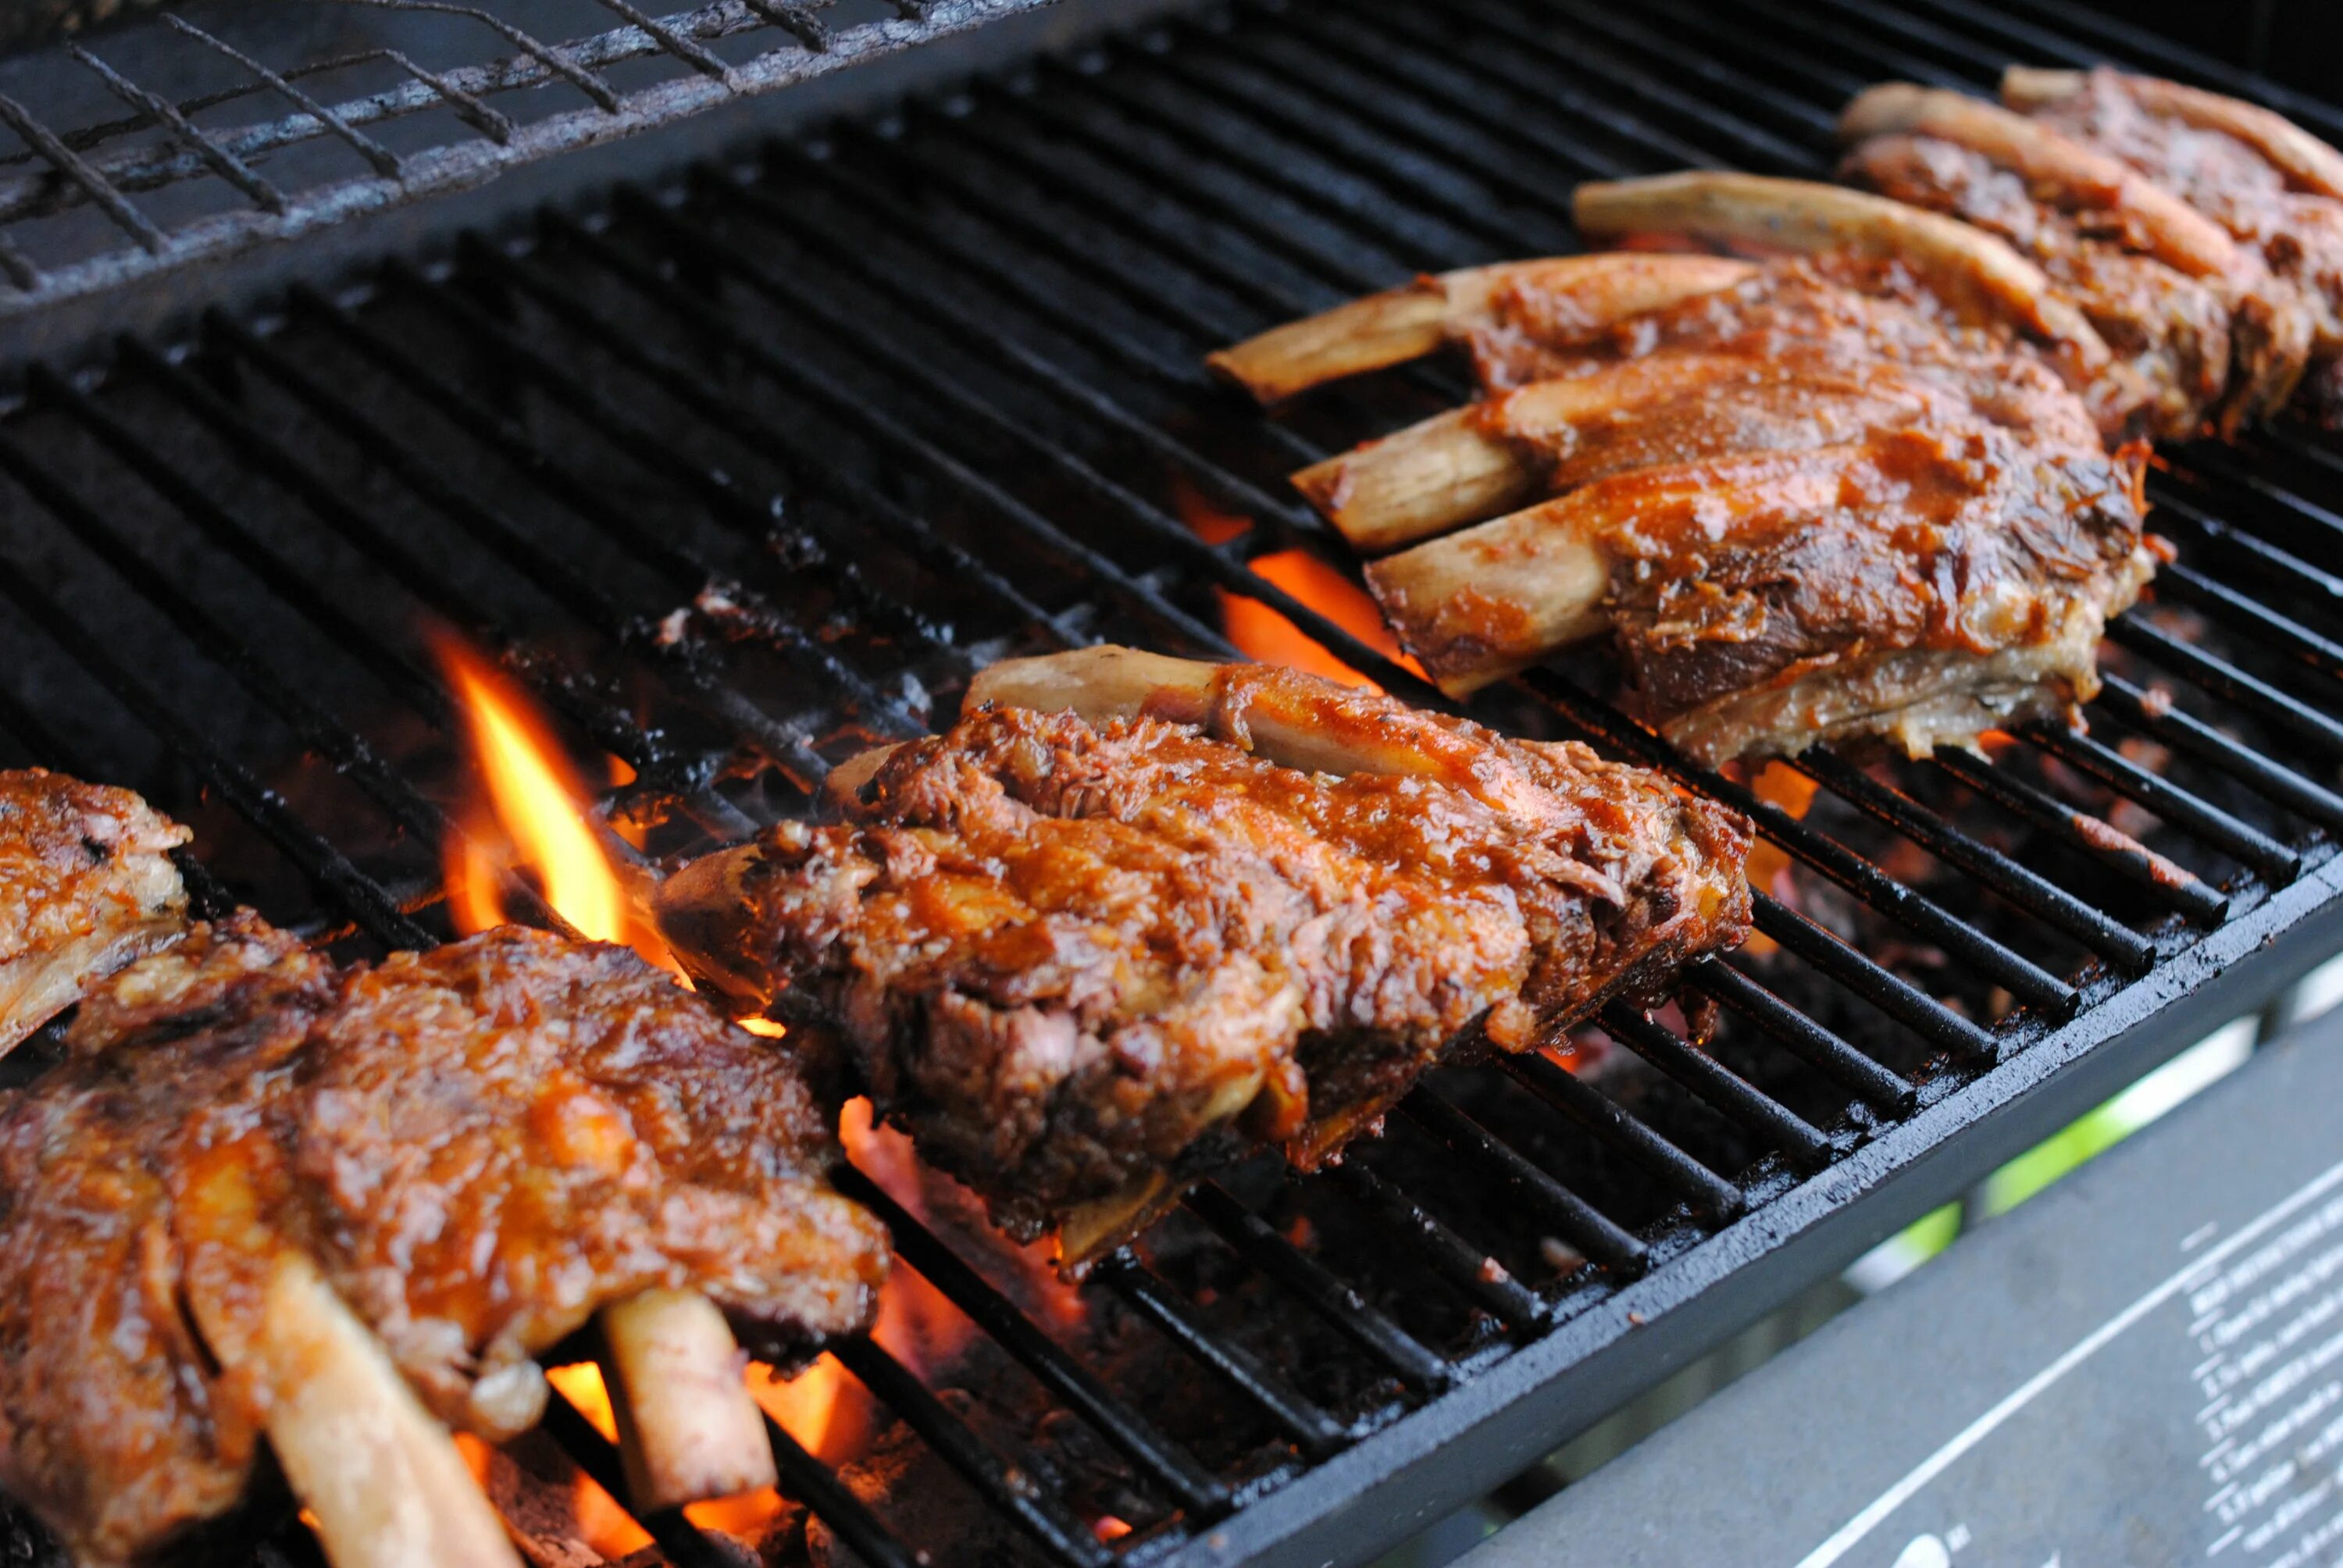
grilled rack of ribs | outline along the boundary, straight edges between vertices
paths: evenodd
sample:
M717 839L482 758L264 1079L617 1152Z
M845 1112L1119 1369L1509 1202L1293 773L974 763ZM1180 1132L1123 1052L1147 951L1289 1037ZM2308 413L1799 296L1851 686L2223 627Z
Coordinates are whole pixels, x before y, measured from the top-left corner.
M186 893L167 852L189 840L188 829L164 818L131 791L82 782L40 769L0 772L0 1053L4 1053L77 1000L88 984L177 938L186 926Z
M1889 83L1863 93L1844 111L1839 129L1850 147L1840 177L1895 199L1954 216L2006 239L2042 266L2156 396L2143 413L2143 434L2181 439L2215 421L2225 433L2284 406L2303 373L2311 346L2311 317L2294 286L2270 276L2259 255L2242 248L2217 224L2118 159L2077 141L2046 124L1953 92Z
M796 1354L869 1322L888 1258L882 1230L825 1181L835 1151L815 1103L787 1061L627 950L508 928L432 951L345 969L243 913L126 969L92 992L65 1034L66 1060L0 1105L0 1479L93 1563L144 1558L230 1509L248 1487L263 1432L329 1543L362 1561L510 1563L510 1546L435 1422L498 1439L533 1423L547 1394L534 1356L611 1306L700 1292L776 1354Z
M1371 1126L1450 1050L1520 1050L1617 994L1646 994L1683 960L1737 942L1747 929L1746 824L1731 812L1575 745L1521 741L1284 669L1195 664L1114 648L993 665L972 684L962 717L948 732L856 760L833 779L838 822L789 823L676 873L656 898L662 930L699 975L745 1010L781 1004L793 1027L829 1037L882 1114L910 1131L923 1157L982 1193L1000 1224L1028 1240L1055 1230L1069 1270L1117 1243L1201 1174L1268 1142L1309 1169Z
M2128 166L2227 231L2243 246L2257 252L2272 275L2294 287L2310 335L2312 364L2298 398L2311 414L2331 423L2343 417L2343 155L2270 110L2179 84L2102 68L2086 72L2012 67L2004 75L2004 103Z

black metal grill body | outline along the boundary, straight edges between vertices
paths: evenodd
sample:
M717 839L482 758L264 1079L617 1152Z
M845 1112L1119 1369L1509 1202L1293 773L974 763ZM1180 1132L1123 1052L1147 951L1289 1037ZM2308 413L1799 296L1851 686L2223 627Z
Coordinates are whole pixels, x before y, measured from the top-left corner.
M1844 96L1887 75L1983 86L2005 62L2122 59L2224 88L2255 87L2060 0L1652 4L1626 16L1574 0L1467 0L1435 15L1396 0L1346 0L1211 13L764 146L574 212L545 211L249 314L211 313L186 343L123 337L88 373L26 366L22 402L0 426L0 756L133 785L197 826L196 891L211 908L239 899L356 953L441 939L440 847L468 796L419 627L436 622L503 659L579 742L619 759L606 814L649 858L700 851L809 805L826 768L862 745L929 728L986 660L1101 638L1222 656L1269 611L1395 693L1436 702L1423 682L1293 591L1355 568L1281 481L1284 470L1461 397L1453 367L1415 367L1258 416L1202 377L1204 349L1415 272L1567 247L1566 194L1576 180L1696 164L1819 173ZM871 1343L843 1362L980 1503L1005 1549L1054 1563L1356 1563L1476 1494L2297 975L2343 941L2342 631L2343 447L2278 429L2233 452L2172 451L2152 488L2180 561L2117 631L2091 732L2029 729L1992 757L1872 769L1818 755L1793 772L1812 809L1687 766L1604 703L1600 669L1565 665L1490 693L1473 711L1523 733L1590 739L1754 811L1771 847L1755 950L1690 973L1723 1021L1696 1046L1677 1015L1605 1014L1573 1076L1544 1060L1441 1074L1341 1169L1304 1182L1254 1166L1206 1187L1146 1245L1102 1268L1085 1295L1212 1394L1202 1417L1131 1382L1130 1363L1029 1317L959 1232L865 1183L912 1268L973 1321L998 1358L1090 1435L1036 1462ZM782 1438L783 1488L870 1563L910 1562L898 1521ZM571 1462L615 1488L615 1455L558 1401L549 1430ZM643 1521L676 1562L721 1560L692 1525ZM2328 135L2343 113L2273 95ZM1093 1529L1108 1493L1129 1535Z

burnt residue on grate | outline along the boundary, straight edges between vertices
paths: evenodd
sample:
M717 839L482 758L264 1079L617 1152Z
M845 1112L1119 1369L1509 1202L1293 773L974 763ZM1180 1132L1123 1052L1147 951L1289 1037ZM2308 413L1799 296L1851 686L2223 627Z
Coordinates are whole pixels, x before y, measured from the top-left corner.
M1982 86L2006 61L2118 58L2234 89L2213 67L2049 0L1991 13L1953 1L1774 0L1725 9L1657 0L1629 15L1574 0L1464 0L1436 17L1393 0L1213 12L562 213L247 317L216 313L185 343L122 339L101 371L70 379L35 366L0 434L0 765L34 761L135 787L194 824L216 892L358 952L440 940L439 837L466 794L427 628L449 628L501 660L580 748L623 762L603 809L655 862L705 850L798 813L842 757L940 723L984 662L1104 638L1222 658L1288 631L1410 700L1439 699L1343 616L1348 556L1282 482L1289 468L1458 399L1456 368L1421 366L1322 392L1265 419L1206 380L1204 349L1414 273L1568 246L1563 199L1576 180L1704 163L1815 173L1840 100L1883 75ZM872 1413L869 1443L833 1468L781 1437L784 1506L758 1522L769 1562L1358 1560L1521 1463L2103 1092L2118 1073L2184 1041L2193 1014L2274 988L2338 907L2343 584L2328 569L2343 510L2343 447L2283 427L2227 452L2174 451L2152 486L2180 562L2117 627L2088 732L2036 728L1934 762L1865 767L1823 753L1749 780L1696 770L1606 706L1600 661L1566 662L1488 692L1473 711L1521 734L1589 739L1758 816L1759 940L1691 970L1678 1001L1648 1018L1614 1010L1531 1059L1436 1075L1340 1167L1304 1181L1259 1161L1209 1186L1070 1299L1044 1291L943 1182L886 1214L950 1345L850 1346L840 1367ZM614 1475L611 1450L572 1409L491 1473L516 1528L577 1477ZM673 1562L728 1561L710 1524L641 1521ZM267 1561L314 1554L290 1528L261 1548ZM2343 117L2286 102L2325 132Z

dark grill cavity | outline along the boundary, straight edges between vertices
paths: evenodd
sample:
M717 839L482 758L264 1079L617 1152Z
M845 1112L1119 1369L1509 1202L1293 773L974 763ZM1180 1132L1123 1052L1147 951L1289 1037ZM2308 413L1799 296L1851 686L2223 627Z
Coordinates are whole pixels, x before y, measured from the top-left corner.
M2268 90L2057 0L1649 4L1626 15L1573 0L1344 0L1216 12L799 138L583 212L541 212L426 264L384 263L337 295L297 286L268 315L209 314L186 344L124 337L88 375L31 367L0 437L9 525L0 565L0 758L134 786L198 827L203 901L243 901L359 951L440 940L439 843L464 799L448 702L417 632L437 622L501 658L574 733L627 765L607 813L653 858L713 847L808 805L830 762L947 718L982 662L1100 638L1224 657L1223 595L1265 605L1389 690L1434 704L1433 689L1271 580L1286 551L1348 557L1281 482L1285 469L1461 397L1460 374L1418 367L1322 395L1266 421L1206 383L1203 350L1413 273L1570 247L1565 196L1574 182L1694 164L1818 174L1838 104L1884 76L1982 88L2005 63L2118 61L2269 99L2332 136L2343 113ZM1575 1075L1538 1056L1436 1079L1373 1145L1310 1182L1254 1168L1213 1185L1085 1287L1086 1329L1037 1321L957 1232L858 1181L914 1270L976 1323L999 1405L1058 1412L1016 1432L867 1342L840 1359L980 1503L986 1548L1061 1563L1359 1561L1468 1499L2284 981L2337 940L2343 591L2343 446L2289 428L2229 451L2175 450L2151 481L2155 526L2181 548L2148 607L2123 618L2091 733L2035 729L1994 753L1872 771L1817 752L1796 768L1817 792L1803 818L1674 757L1597 698L1600 672L1536 673L1473 709L1522 733L1591 739L1753 813L1784 870L1759 890L1760 950L1693 968L1681 1009L1583 1030ZM848 1484L774 1429L786 1492L869 1564L974 1548ZM618 1493L616 1452L560 1400L548 1430L577 1466ZM727 1562L713 1540L678 1515L642 1522L676 1563ZM315 1556L297 1526L261 1548L270 1562Z

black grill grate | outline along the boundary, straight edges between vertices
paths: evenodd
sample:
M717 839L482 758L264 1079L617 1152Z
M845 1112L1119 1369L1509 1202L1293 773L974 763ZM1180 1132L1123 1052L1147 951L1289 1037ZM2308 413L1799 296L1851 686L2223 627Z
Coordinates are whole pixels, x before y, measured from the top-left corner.
M439 843L464 793L419 622L440 622L502 658L577 735L626 764L606 810L653 856L706 848L803 809L830 760L928 726L985 660L1103 638L1224 655L1229 605L1264 608L1390 690L1436 702L1427 685L1293 592L1297 562L1346 559L1279 477L1290 467L1461 397L1453 370L1422 367L1319 396L1272 421L1235 407L1201 373L1203 349L1413 272L1567 246L1564 197L1576 180L1699 163L1815 172L1844 95L1885 75L1983 85L2007 59L2119 56L2227 87L2227 75L2078 8L1774 0L1722 10L1658 0L1627 16L1576 0L1463 0L1437 20L1397 0L1212 14L793 143L506 237L472 236L430 267L387 263L339 296L297 287L266 318L214 314L185 346L124 338L103 369L74 379L35 366L0 435L10 525L0 566L0 756L133 784L199 827L198 888L363 950L437 940ZM1780 869L1758 900L1765 951L1694 965L1688 985L1723 1020L1703 1047L1674 1015L1605 1014L1575 1075L1542 1056L1441 1077L1409 1101L1383 1141L1307 1183L1254 1168L1202 1187L1148 1245L1101 1268L1085 1296L1214 1392L1202 1418L1086 1341L1029 1317L952 1229L857 1181L895 1229L902 1257L1088 1435L1036 1457L872 1342L840 1359L987 1508L1002 1546L1051 1563L1357 1560L1510 1474L1626 1396L2281 982L2333 940L2343 825L2343 580L2324 568L2343 528L2343 457L2321 437L2277 430L2232 453L2171 452L2154 495L2182 561L2123 623L2092 734L2033 729L1995 752L1873 772L1822 754L1799 764L1812 809L1687 765L1594 696L1583 671L1534 673L1476 709L1521 731L1591 739L1753 813ZM912 1563L920 1523L856 1491L775 1428L786 1490L869 1563ZM548 1432L578 1469L616 1490L616 1453L558 1401ZM643 1521L673 1562L727 1560L690 1523ZM1134 1529L1109 1543L1094 1527L1107 1492ZM2343 115L2285 99L2323 130Z

